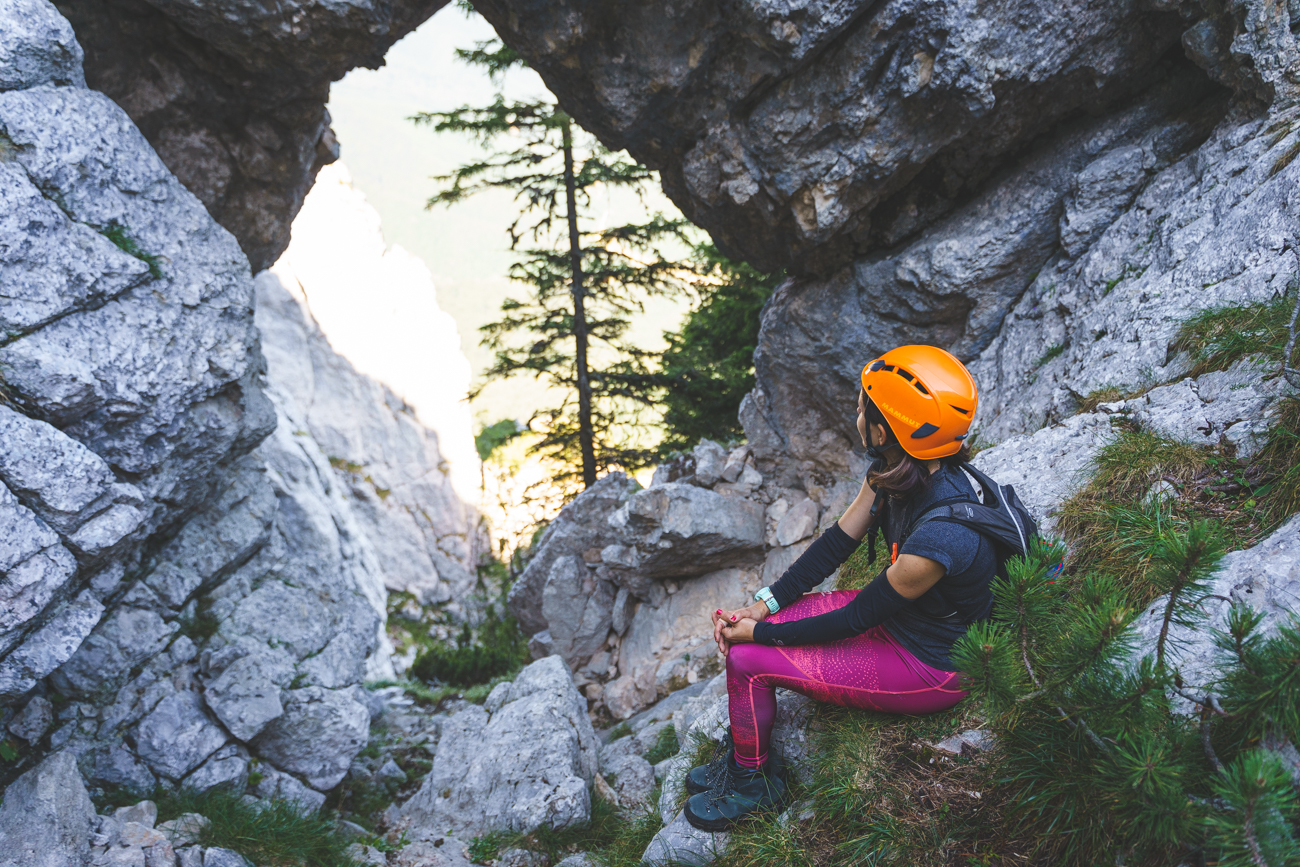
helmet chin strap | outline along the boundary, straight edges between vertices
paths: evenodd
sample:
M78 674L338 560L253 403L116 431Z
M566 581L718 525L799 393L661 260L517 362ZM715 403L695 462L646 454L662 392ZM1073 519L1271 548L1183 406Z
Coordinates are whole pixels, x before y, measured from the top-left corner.
M888 462L886 452L897 447L898 443L887 443L880 446L867 445L866 450L866 454L874 461Z
M887 465L889 461L887 453L891 450L897 448L901 450L901 446L894 437L888 425L877 422L868 422L868 432L866 454L875 462L881 462ZM885 442L878 446L870 445L870 431L873 424L883 426L885 433Z

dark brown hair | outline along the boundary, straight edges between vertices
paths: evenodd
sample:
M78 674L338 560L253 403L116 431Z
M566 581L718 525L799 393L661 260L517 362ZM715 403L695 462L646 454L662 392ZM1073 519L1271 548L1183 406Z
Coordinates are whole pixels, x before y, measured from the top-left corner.
M931 474L928 468L929 460L919 460L906 453L901 447L885 416L863 392L861 393L868 425L883 424L889 433L889 441L886 446L891 445L898 448L902 455L898 462L881 472L869 472L868 481L876 490L897 498L904 499L929 488L931 481ZM964 441L957 453L940 459L944 466L956 466L971 459L970 447Z

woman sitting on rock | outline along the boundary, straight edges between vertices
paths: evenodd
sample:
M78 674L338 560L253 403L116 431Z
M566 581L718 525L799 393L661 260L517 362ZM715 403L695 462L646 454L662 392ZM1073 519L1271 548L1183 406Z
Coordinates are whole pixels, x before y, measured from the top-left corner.
M856 427L873 465L854 502L771 587L760 590L752 607L713 613L714 636L726 660L731 730L723 749L711 764L693 769L686 780L691 796L684 812L693 826L706 830L723 830L748 813L777 806L784 798L785 784L769 755L769 740L776 713L777 686L838 705L903 714L925 714L950 708L965 696L950 658L951 649L970 624L990 616L993 601L990 586L998 564L994 544L982 533L949 521L924 521L905 540L901 534L922 514L944 503L977 501L976 492L959 466L970 455L965 439L977 406L977 390L967 369L948 352L929 346L905 346L887 353L863 369ZM874 533L883 528L892 562L863 590L807 593L848 560L869 530Z

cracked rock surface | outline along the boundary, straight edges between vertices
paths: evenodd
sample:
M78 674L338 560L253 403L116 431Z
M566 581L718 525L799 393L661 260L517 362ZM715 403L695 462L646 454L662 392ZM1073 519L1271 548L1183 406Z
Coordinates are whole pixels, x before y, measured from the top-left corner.
M467 837L502 829L529 832L540 827L559 829L583 823L591 816L589 786L597 770L598 744L584 701L573 684L569 668L559 656L551 656L528 665L512 683L499 686L483 707L472 705L449 717L444 723L431 770L418 792L401 807L400 816L418 833L449 833Z
M86 80L121 106L157 151L166 166L238 240L255 272L272 264L288 244L291 223L320 167L337 159L339 151L325 108L330 84L355 66L379 67L388 48L446 4L446 0L372 0L339 4L289 1L266 6L235 1L198 3L170 0L65 0L57 6L72 24L85 51Z
M0 721L27 748L0 776L8 784L52 754L74 762L92 791L115 786L146 791L158 784L247 787L253 760L262 763L255 794L291 798L314 810L366 742L370 711L361 699L363 679L394 675L385 634L387 587L413 579L387 576L375 544L393 527L409 534L409 500L363 489L347 467L364 467L369 478L414 476L434 533L416 535L442 565L421 578L445 598L460 592L474 569L481 532L475 512L454 497L434 438L398 399L333 354L316 324L272 277L255 286L239 244L172 173L121 107L84 84L80 49L66 20L46 0L6 0L0 47L0 221L7 229L0 250L0 361L5 399L0 408ZM298 354L317 365L307 401ZM365 453L321 446L321 439L368 443ZM321 413L331 397L354 408Z

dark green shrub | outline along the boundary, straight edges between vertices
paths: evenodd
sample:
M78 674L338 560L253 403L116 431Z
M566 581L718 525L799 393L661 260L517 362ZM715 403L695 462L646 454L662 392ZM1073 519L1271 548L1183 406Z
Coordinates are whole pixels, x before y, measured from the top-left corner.
M527 658L527 639L519 629L515 619L508 614L498 614L495 605L490 604L476 634L469 624L465 624L454 645L436 644L428 647L420 653L412 667L412 674L424 681L438 681L465 687L483 683L493 678L507 674L524 663Z

